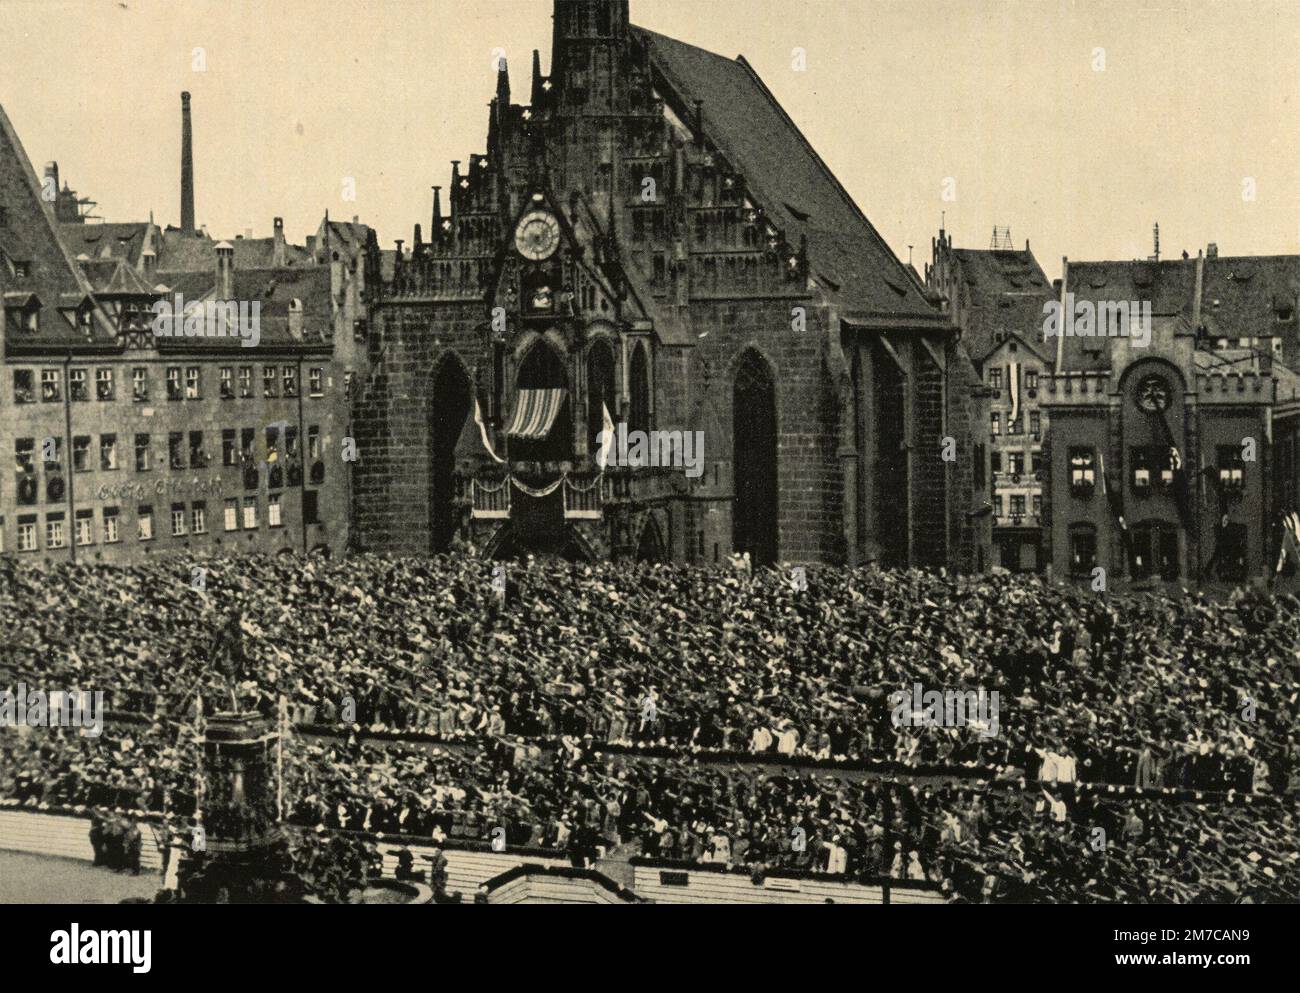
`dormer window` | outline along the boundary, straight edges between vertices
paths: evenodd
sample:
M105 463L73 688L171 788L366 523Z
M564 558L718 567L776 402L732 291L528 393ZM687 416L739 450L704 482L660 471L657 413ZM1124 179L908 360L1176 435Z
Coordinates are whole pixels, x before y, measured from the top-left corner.
M11 293L5 295L5 322L7 330L15 332L37 333L40 328L40 317L41 303L33 293Z

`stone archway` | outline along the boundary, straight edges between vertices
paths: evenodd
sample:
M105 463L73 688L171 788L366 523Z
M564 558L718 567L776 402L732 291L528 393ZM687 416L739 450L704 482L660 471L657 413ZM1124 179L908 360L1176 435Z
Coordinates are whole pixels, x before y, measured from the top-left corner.
M777 419L775 381L767 362L751 348L743 354L737 366L734 382L732 439L734 499L733 512L733 550L738 553L748 552L754 565L769 565L777 562L779 542Z
M460 523L456 502L456 447L472 408L472 397L470 380L459 360L449 354L439 363L434 376L431 418L430 546L434 553L447 551Z

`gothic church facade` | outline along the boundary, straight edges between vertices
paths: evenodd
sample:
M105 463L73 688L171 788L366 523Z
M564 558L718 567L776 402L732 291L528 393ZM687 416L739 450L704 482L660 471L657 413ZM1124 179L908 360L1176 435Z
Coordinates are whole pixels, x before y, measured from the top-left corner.
M353 475L352 537L357 550L434 553L464 541L490 559L531 553L709 563L746 551L756 563L841 563L982 569L988 560L987 487L977 474L982 392L956 330L912 271L898 260L745 60L722 57L629 24L628 0L555 0L551 74L534 54L527 101L518 101L503 63L490 107L486 152L454 164L446 198L437 186L428 232L416 226L412 244L369 253L369 373L358 389L353 413L360 458ZM626 465L601 453L601 430L612 425L620 438L646 432L670 464ZM677 441L703 440L691 473L667 457Z

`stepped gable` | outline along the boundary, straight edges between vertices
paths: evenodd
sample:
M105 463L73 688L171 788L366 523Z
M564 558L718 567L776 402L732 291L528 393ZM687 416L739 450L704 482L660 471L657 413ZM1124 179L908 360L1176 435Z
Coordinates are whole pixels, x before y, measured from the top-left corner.
M649 49L652 63L687 102L703 101L703 129L738 170L767 213L794 244L807 237L810 270L852 318L905 316L932 322L941 319L933 305L797 127L744 58L730 59L633 25L632 34Z

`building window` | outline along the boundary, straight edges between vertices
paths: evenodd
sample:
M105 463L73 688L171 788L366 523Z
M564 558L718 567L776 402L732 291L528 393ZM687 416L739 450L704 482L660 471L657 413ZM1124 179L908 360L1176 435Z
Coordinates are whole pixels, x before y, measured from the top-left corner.
M1218 479L1221 491L1231 494L1240 493L1244 488L1244 476L1245 466L1241 450L1238 446L1217 446L1217 457Z
M256 497L248 498L246 497L243 504L243 529L256 529L258 525L258 511Z
M987 460L986 445L977 442L974 447L973 482L974 488L982 491L986 483L986 466Z
M1217 561L1217 573L1220 579L1236 582L1244 582L1248 577L1247 541L1248 535L1247 525L1238 523L1227 523L1220 531L1217 538L1214 556Z
M87 546L94 543L93 532L93 511L89 509L75 511L75 538L77 546Z
M178 470L185 468L183 451L184 441L184 436L182 432L170 432L168 438L168 459L169 469Z
M200 501L192 503L191 518L191 527L192 533L197 535L206 533L206 506L205 502Z
M1041 440L1041 416L1040 412L1035 410L1030 412L1030 432L1034 440Z
M991 435L996 437L1001 435L1001 413L996 411L991 413Z
M310 462L309 477L313 485L319 485L324 481L325 467L322 457L322 450L319 427L308 425L308 457Z
M354 371L348 371L344 373L344 387L345 401L349 402L353 399L355 375Z
M1032 498L1032 512L1035 517L1041 517L1042 513L1042 495L1034 495Z
M275 398L278 394L277 371L277 367L273 366L265 366L263 369L263 390L265 398Z
M149 541L153 539L153 516L151 506L139 506L137 514L137 537L139 541Z
M68 390L70 400L78 402L89 401L89 396L87 382L87 369L70 369L68 376Z
M314 525L319 524L318 499L318 495L317 491L306 490L303 494L302 509L303 519L303 523L307 525Z
M255 469L254 462L254 450L256 434L255 429L249 428L245 428L241 430L241 462L247 467Z
M233 498L229 498L224 501L224 529L228 532L238 530L238 500Z
M1024 470L1024 456L1023 452L1017 451L1011 451L1007 453L1008 463L1008 471L1012 474L1018 476L1023 474Z
M149 399L148 369L141 367L137 367L132 369L132 394L134 402L143 402Z
M995 449L990 454L990 459L991 471L995 474L1002 472L1002 463L1001 452Z
M239 396L242 398L251 398L253 395L253 382L252 380L253 370L251 366L243 366L239 368Z
M120 541L119 520L119 511L117 507L105 507L102 512L103 540L105 544L116 543Z
M183 395L181 383L181 371L180 367L168 367L166 371L167 389L167 397L169 401L177 401L181 400Z
M66 547L65 519L63 512L48 514L46 520L46 545L48 549L60 549Z
M115 434L100 435L100 464L101 470L111 471L118 469L117 448L117 439Z
M201 367L187 367L186 374L185 397L189 400L194 400L201 399Z
M1004 498L1002 494L995 494L992 501L993 507L993 513L996 518L1002 518L1003 516Z
M268 496L268 512L267 514L268 526L273 528L282 526L281 511L281 496L278 494L272 494Z
M135 466L136 472L146 472L151 470L151 436L147 434L136 434L134 440Z
M1145 579L1157 575L1162 579L1168 581L1176 580L1180 573L1178 557L1178 535L1173 525L1164 521L1150 521L1133 526L1130 544L1130 574L1135 579Z
M17 542L19 552L38 550L36 516L25 515L18 518Z
M229 399L234 398L233 367L222 367L219 374L220 378L219 392L222 399Z
M1072 447L1068 451L1071 490L1077 495L1086 495L1091 493L1095 486L1096 479L1094 450L1090 448Z
M41 394L43 402L60 402L62 393L61 372L57 369L43 369L41 373Z
M202 431L190 431L189 436L189 462L191 468L206 468L210 461L205 449Z
M115 396L113 372L112 368L97 368L95 371L97 399L101 401L112 401Z
M43 440L42 447L42 460L47 472L61 472L62 464L62 437L51 436Z
M234 429L222 429L222 466L235 466L239 464L238 451L236 440L236 433Z
M14 394L14 400L16 404L26 404L35 402L34 375L33 370L15 370L13 374Z
M172 536L184 536L186 533L187 518L185 504L172 504L171 510Z
M1021 433L1023 421L1023 412L1018 411L1016 418L1012 421L1008 413L1007 426L1007 435L1018 435Z
M1036 390L1038 387L1038 379L1039 373L1035 370L1025 370L1024 374L1025 378L1025 386L1027 390Z
M1030 454L1030 462L1031 472L1036 475L1042 474L1042 450L1032 450Z
M988 374L989 386L995 389L1000 389L1002 385L1002 371L1001 367L994 367L989 369Z
M297 376L297 371L296 367L290 366L284 366L282 370L283 388L283 396L288 397L296 397L298 393Z
M90 456L91 436L74 436L73 441L73 471L78 472L84 472L90 469Z
M1096 530L1094 525L1083 523L1071 526L1069 534L1070 564L1070 573L1075 576L1089 576L1096 565Z
M319 397L323 396L323 369L319 367L309 368L309 394L313 397Z
M1018 517L1023 517L1025 513L1026 503L1024 495L1010 495L1010 512L1013 518Z

